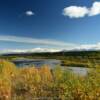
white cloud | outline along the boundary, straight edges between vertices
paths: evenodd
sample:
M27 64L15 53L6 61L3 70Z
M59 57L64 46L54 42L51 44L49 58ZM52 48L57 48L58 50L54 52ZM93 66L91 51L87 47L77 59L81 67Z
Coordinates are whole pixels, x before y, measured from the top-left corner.
M38 39L25 37L11 36L0 36L0 41L2 41L9 42L7 41L12 42L23 43L37 45L37 47L41 45L42 46L48 46L45 48L41 47L41 48L25 49L9 49L9 48L4 50L0 50L1 53L6 53L6 52L8 53L13 52L11 53L15 52L19 52L17 53L22 52L57 52L63 50L67 50L65 51L72 50L77 50L75 51L80 50L100 50L100 43L94 44L78 44L70 43L59 41L48 39Z
M97 15L100 14L100 2L94 2L92 7L91 7L88 15L91 16Z
M96 43L98 44L82 44L78 46L77 46L73 49L78 50L100 50L100 43Z
M33 16L35 13L33 11L29 10L30 11L26 11L25 14L28 16Z
M10 36L0 36L0 41L5 41L9 42L7 41L14 42L23 43L37 45L38 48L38 45L44 46L48 46L45 48L41 47L41 48L25 49L9 49L9 48L4 50L0 50L0 53L13 53L18 52L16 53L25 52L56 52L64 50L66 51L70 50L74 50L78 51L83 50L100 50L100 43L94 44L80 44L68 43L60 41L45 39L40 39L30 38L24 37Z
M64 16L69 16L71 18L75 18L84 17L87 13L88 15L88 9L85 7L73 6L68 7L64 8L63 13Z
M60 41L53 40L49 39L41 39L31 38L25 37L11 36L0 36L0 41L8 41L13 42L24 43L31 44L35 45L33 44L40 45L46 46L44 45L49 46L55 46L64 48L64 47L68 48L67 47L70 49L74 47L76 45L74 44L68 43Z
M82 6L70 6L63 9L63 15L66 16L70 17L71 18L81 18L87 16L92 16L99 15L100 13L100 2L94 2L90 8Z
M41 52L57 52L61 51L61 49L49 48L33 48L31 49L8 49L0 50L0 54L11 53L28 53Z
M39 48L25 49L8 49L0 50L0 54L11 53L27 53L40 52L54 52L67 51L71 51L69 50L74 51L79 51L86 50L84 51L93 50L100 50L100 43L96 43L98 44L84 44L73 46L70 48L66 47L64 48L55 48L57 47L53 48Z

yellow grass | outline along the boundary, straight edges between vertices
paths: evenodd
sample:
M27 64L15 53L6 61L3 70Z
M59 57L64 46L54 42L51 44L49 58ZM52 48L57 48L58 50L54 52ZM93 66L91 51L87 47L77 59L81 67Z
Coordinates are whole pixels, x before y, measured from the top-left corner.
M34 67L18 68L13 64L7 61L1 60L0 61L0 100L100 100L100 70L98 66L95 70L89 71L89 72L87 76L78 76L71 72L62 70L61 67L57 67L52 71L50 70L48 66L44 66L39 69L38 69Z

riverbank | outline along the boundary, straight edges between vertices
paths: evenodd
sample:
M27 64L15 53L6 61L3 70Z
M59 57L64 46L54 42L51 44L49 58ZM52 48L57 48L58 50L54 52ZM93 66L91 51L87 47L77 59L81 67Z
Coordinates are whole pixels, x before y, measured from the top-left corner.
M59 52L51 53L47 52L43 53L44 52L40 53L27 53L11 54L4 54L0 56L1 59L9 60L9 61L17 59L24 59L22 58L27 59L37 59L35 60L42 59L53 59L60 60L61 62L61 66L71 66L75 67L73 66L77 67L75 66L80 67L86 67L90 68L91 67L95 67L100 65L100 51L70 51L68 52Z

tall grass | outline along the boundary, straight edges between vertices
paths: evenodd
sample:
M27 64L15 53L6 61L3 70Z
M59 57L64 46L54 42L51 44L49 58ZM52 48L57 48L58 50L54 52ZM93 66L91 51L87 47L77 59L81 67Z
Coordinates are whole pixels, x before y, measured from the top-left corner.
M48 66L44 66L38 69L33 66L33 67L18 68L13 64L7 61L1 60L0 61L0 100L100 100L100 71L99 67L95 67L97 68L94 70L89 71L88 75L84 76L79 76L71 72L66 70L61 70L63 69L59 66L57 67L53 70L49 69L49 67Z

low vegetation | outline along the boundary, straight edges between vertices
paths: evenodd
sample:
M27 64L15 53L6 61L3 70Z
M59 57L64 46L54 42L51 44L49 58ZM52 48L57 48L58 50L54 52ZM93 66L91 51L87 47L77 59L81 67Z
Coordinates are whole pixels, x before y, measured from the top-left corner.
M95 70L90 70L86 76L78 76L78 75L66 70L62 70L59 66L54 69L55 70L50 70L48 66L44 66L38 69L33 66L34 67L30 67L18 68L13 64L9 62L4 60L0 60L0 100L100 100L100 70L98 66L97 66Z
M71 66L75 67L73 66L88 67L94 67L98 65L100 65L100 51L71 51L67 52L65 51L61 51L63 52L59 52L51 53L47 52L43 53L44 52L40 53L28 53L10 54L1 55L0 58L3 59L9 60L13 60L19 58L17 59L21 58L38 59L54 59L61 60L61 65L64 66ZM91 62L92 66L90 64Z

